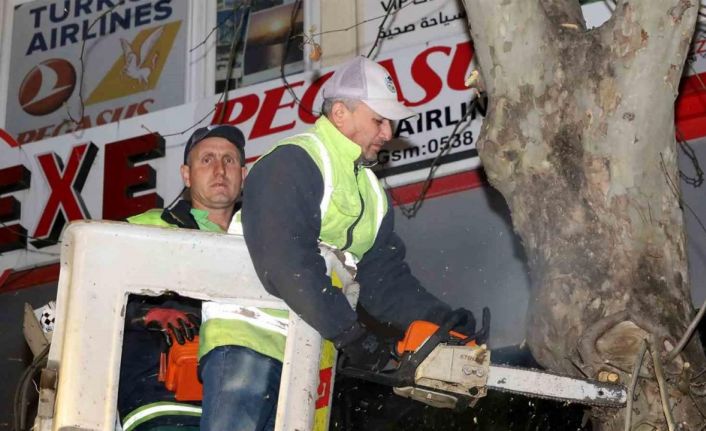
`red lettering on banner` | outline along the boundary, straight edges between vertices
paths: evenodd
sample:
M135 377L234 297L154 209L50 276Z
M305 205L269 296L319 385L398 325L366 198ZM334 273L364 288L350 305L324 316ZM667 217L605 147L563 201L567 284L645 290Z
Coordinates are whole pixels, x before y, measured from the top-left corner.
M53 152L37 156L37 159L50 188L51 192L33 236L40 239L31 242L35 247L40 248L55 244L66 222L90 217L81 197L80 193L84 185L98 149L92 142L73 147L65 170L60 158Z
M47 135L47 133L52 126L46 126L38 129L37 130L36 134L35 139L38 140L44 139Z
M328 406L330 398L331 390L332 373L332 369L330 366L329 368L321 369L319 375L319 384L317 389L317 393L318 397L315 404L315 409L319 409Z
M23 145L23 144L35 141L36 134L37 134L35 130L28 130L30 131L20 132L17 136L17 141L19 145Z
M148 113L147 105L150 104L150 105L155 101L152 99L147 99L141 102L133 104L128 106L126 113L124 118L127 119L137 115L142 115Z
M91 118L87 115L80 120L73 131L77 131L84 130L88 129L92 127Z
M156 172L150 165L146 164L135 166L136 163L165 156L165 140L157 134L149 134L107 144L105 148L104 180L103 195L103 208L102 213L103 219L114 220L123 220L128 217L163 205L163 200L156 192L134 197L134 193L155 188L156 184Z
M316 121L318 117L315 113L314 103L320 89L329 78L333 75L333 70L321 76L308 87L302 97L298 112L300 119L305 123L312 124Z
M65 119L56 125L52 124L35 129L22 132L17 135L17 141L20 145L33 142L38 141L47 137L54 137L68 133L84 130L96 126L103 125L140 115L149 113L148 107L154 103L154 99L147 99L124 107L110 108L102 111L92 118L90 115L85 115L77 122L69 119Z
M1 128L0 129L0 139L2 139L8 145L13 148L19 146L19 143L15 140L13 136L8 133L8 132Z
M254 94L247 94L228 101L225 107L223 103L218 103L212 119L211 124L228 124L235 125L240 124L250 119L257 113L259 105L259 98ZM240 105L241 108L235 118L231 118L236 105ZM225 113L222 112L225 108Z
M19 220L21 215L21 203L14 197L10 196L0 197L0 221L2 224L0 227L0 253L26 248L27 230L18 223L12 224L6 224L9 222ZM6 168L0 170L0 195L20 190L29 189L30 185L31 173L24 165L17 165Z
M432 100L439 95L443 87L443 81L439 76L429 65L426 58L431 54L437 52L442 52L448 56L451 52L451 48L446 46L435 46L427 49L418 55L414 60L412 64L411 72L413 80L422 87L425 92L425 96L417 102L408 101L407 106L413 107L425 104Z
M61 134L68 133L72 131L71 127L72 121L70 120L64 120L55 128L52 134L53 138ZM65 126L70 126L66 129L67 130L62 132L62 128Z
M96 125L103 125L107 124L111 122L111 120L105 118L105 115L109 115L113 113L113 111L109 109L108 109L99 113L96 117ZM117 109L122 110L122 107Z
M470 75L470 68L473 56L473 49L470 41L458 44L448 71L447 82L450 89L462 91L467 90L468 88L465 83L466 77Z
M286 86L282 86L265 92L265 97L263 103L250 134L248 139L254 139L294 128L296 121L294 120L285 124L277 126L273 126L273 122L277 112L282 108L292 108L295 103L294 99L288 103L282 103L283 94L288 91ZM304 80L290 84L291 89L304 85Z
M124 110L124 107L120 107L113 111L113 115L111 118L111 122L113 122L118 121L121 115L122 115L122 111Z

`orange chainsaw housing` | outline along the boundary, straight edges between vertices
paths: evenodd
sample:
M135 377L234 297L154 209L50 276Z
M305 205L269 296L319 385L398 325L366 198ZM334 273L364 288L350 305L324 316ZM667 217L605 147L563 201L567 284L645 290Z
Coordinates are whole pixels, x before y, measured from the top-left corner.
M175 342L169 349L165 383L166 388L175 393L175 399L178 401L198 401L202 400L202 394L203 390L202 385L197 376L199 337L196 335L192 341L186 340L183 346Z
M404 338L397 343L397 354L402 355L405 353L415 351L426 342L429 337L434 334L439 327L438 325L427 321L418 320L411 323L407 329ZM466 335L454 331L450 331L449 334L455 338L462 339L466 338ZM465 344L468 346L476 346L475 340L473 340Z

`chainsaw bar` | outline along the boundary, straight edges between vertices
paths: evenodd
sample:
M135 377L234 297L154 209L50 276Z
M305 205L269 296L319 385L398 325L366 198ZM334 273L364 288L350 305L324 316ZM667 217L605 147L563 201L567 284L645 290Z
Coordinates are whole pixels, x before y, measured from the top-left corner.
M564 376L540 370L525 369L502 365L490 365L487 383L488 389L497 390L502 392L513 393L531 397L602 407L623 407L627 400L627 390L621 385L615 384Z

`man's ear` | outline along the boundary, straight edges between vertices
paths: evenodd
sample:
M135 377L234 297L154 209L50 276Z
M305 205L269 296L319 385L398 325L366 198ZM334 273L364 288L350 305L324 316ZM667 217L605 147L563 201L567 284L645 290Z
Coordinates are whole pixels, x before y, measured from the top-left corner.
M340 129L344 124L346 119L350 114L350 112L346 106L343 102L338 101L333 104L331 111L331 116L330 120L336 127Z
M187 188L191 186L190 181L190 169L188 165L181 165L180 170L181 177L184 184Z

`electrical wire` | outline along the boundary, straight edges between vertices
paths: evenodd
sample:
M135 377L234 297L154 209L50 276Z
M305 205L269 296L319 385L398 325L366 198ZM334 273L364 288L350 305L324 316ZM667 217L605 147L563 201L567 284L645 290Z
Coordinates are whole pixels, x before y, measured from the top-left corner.
M215 26L211 30L201 42L190 49L189 52L190 53L202 46L205 45L210 37L227 22L231 20L234 16L234 10L230 10L232 11L226 16Z
M677 141L680 145L680 149L683 153L691 162L694 168L695 176L691 177L686 174L680 169L679 174L680 178L687 184L697 188L703 184L704 180L704 173L701 167L698 159L693 149L684 137L678 127L676 127L676 131ZM706 94L706 86L698 72L694 68L690 63L689 67L693 73L693 75L699 83L702 91Z
M80 57L79 56L80 66L80 79L78 83L78 90L80 109L80 113L78 119L73 118L67 104L66 106L66 110L70 121L79 126L85 112L85 105L83 97L83 90L85 67L84 55L85 55L86 36L97 22L117 8L117 7L125 4L126 0L120 0L96 18L83 33Z
M450 135L448 135L449 140L447 145L443 147L437 155L432 161L426 178L422 186L420 193L417 198L411 206L404 205L398 201L391 189L390 191L392 199L405 217L408 219L414 218L421 208L425 200L436 170L440 167L442 158L451 152L451 142L457 135L460 128L474 112L476 108L485 97L483 93L473 92L474 96L469 105L468 110L456 125Z
M0 221L0 227L8 229L15 234L26 240L33 241L47 241L47 238L41 238L26 234L17 229L13 226L8 225L5 221ZM23 250L33 253L57 257L61 254L59 253L46 252L38 250L33 250L26 248ZM13 252L17 250L10 250L10 251L0 252L0 256L11 251L12 251ZM61 244L61 240L57 239L55 244Z
M704 181L704 173L695 152L688 142L683 138L681 133L677 128L678 143L680 149L683 153L691 162L695 171L695 176L691 177L679 168L679 177L687 184L695 188L700 187Z
M302 0L296 0L292 9L292 13L290 17L290 23L281 60L280 65L280 77L289 93L297 105L311 115L316 117L320 115L320 112L316 111L312 112L309 108L301 104L301 101L294 90L288 82L285 72L286 60L289 54L292 38L298 36L293 36L294 27L296 23L296 19L302 6Z
M236 11L241 10L241 15L237 25L234 30L229 53L225 83L222 93L223 107L220 117L217 122L217 124L222 124L225 117L226 107L228 100L228 93L230 89L230 82L238 46L240 42L240 35L245 17L249 15L251 5L250 1L240 1L236 9L236 4L233 5L233 14L237 15Z
M46 365L50 345L47 345L34 359L30 365L26 368L20 377L15 391L13 405L13 431L27 431L28 429L26 424L27 420L27 408L29 403L28 396L30 385L33 381L37 373L41 371Z
M675 197L676 197L681 208L686 207L691 213L694 217L701 228L706 234L706 227L699 217L690 205L683 200L676 184L671 177L667 171L662 154L660 152L661 163L662 169L668 183L670 189Z
M377 47L382 35L384 28L386 22L389 17L392 10L392 6L395 0L390 0L387 5L386 12L382 21L378 29L375 40L368 53L366 57L369 59Z
M309 36L314 37L329 34L341 32L346 32L364 24L380 19L384 18L390 13L389 9L385 14L363 20L354 24L349 26L331 30L324 31L316 33L313 33ZM396 9L393 15L406 8L414 4L414 2L409 2Z
M183 135L196 127L202 123L214 113L219 105L223 103L223 109L221 113L220 118L216 123L222 125L225 114L229 87L230 76L232 73L232 66L235 60L235 56L239 42L239 37L245 18L249 11L247 10L242 13L232 37L230 51L228 61L228 68L224 88L218 99L214 104L214 107L210 110L197 121L186 128L179 131L163 134L151 130L143 124L141 127L151 133L154 133L164 138ZM236 11L245 5L244 7L248 9L251 7L251 1L237 3L233 5L232 16L236 15ZM181 144L169 146L165 148L171 148L177 146L181 146ZM225 18L219 25L227 21Z

